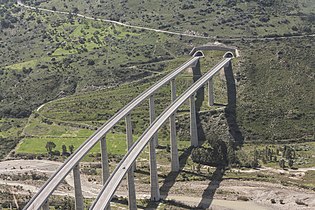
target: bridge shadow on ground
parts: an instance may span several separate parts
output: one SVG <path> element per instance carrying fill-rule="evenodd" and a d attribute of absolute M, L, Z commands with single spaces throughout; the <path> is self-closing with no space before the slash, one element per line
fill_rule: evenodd
<path fill-rule="evenodd" d="M 211 205 L 216 191 L 219 187 L 223 177 L 225 171 L 225 167 L 220 166 L 218 167 L 217 167 L 215 171 L 212 175 L 210 183 L 209 183 L 207 188 L 204 191 L 202 195 L 202 198 L 196 209 L 208 209 Z"/>
<path fill-rule="evenodd" d="M 150 201 L 147 206 L 140 206 L 143 208 L 156 209 L 160 203 L 164 203 L 173 205 L 181 208 L 192 209 L 208 209 L 211 205 L 216 191 L 219 187 L 223 177 L 225 170 L 225 166 L 217 167 L 212 176 L 207 188 L 203 192 L 201 200 L 197 207 L 192 207 L 182 203 L 171 200 L 165 200 L 167 197 L 171 188 L 175 185 L 176 179 L 186 164 L 188 157 L 190 156 L 193 149 L 194 148 L 190 147 L 182 153 L 183 154 L 179 157 L 180 165 L 180 170 L 177 172 L 170 172 L 166 177 L 160 189 L 162 199 L 158 202 Z M 226 79 L 228 99 L 228 105 L 220 104 L 214 104 L 221 107 L 225 106 L 225 114 L 228 124 L 229 128 L 229 132 L 235 142 L 235 146 L 242 145 L 244 139 L 236 120 L 236 86 L 231 64 L 224 69 Z M 197 91 L 196 98 L 196 111 L 197 115 L 196 117 L 198 129 L 198 134 L 199 144 L 200 146 L 203 142 L 200 141 L 205 139 L 205 134 L 203 129 L 201 125 L 201 120 L 199 114 L 200 109 L 204 100 L 204 86 Z M 196 67 L 193 68 L 194 82 L 198 80 L 201 76 L 200 66 L 199 62 Z"/>
<path fill-rule="evenodd" d="M 225 167 L 221 166 L 222 167 L 217 167 L 215 171 L 213 173 L 210 179 L 210 181 L 207 187 L 204 191 L 201 197 L 201 199 L 198 205 L 194 206 L 189 205 L 182 202 L 183 201 L 170 200 L 166 200 L 167 197 L 171 188 L 172 188 L 175 183 L 177 177 L 183 170 L 183 166 L 184 166 L 187 159 L 185 160 L 186 155 L 190 156 L 188 151 L 183 157 L 181 163 L 181 168 L 179 172 L 170 172 L 163 183 L 163 184 L 160 188 L 161 196 L 161 200 L 159 201 L 150 201 L 145 205 L 138 205 L 138 208 L 149 209 L 157 209 L 158 207 L 161 203 L 166 204 L 167 204 L 178 207 L 184 209 L 208 209 L 211 205 L 216 191 L 219 187 L 223 177 L 225 171 Z M 200 175 L 201 176 L 209 179 L 209 177 L 204 175 Z M 200 174 L 194 173 L 195 172 L 189 172 L 191 173 L 195 175 L 199 175 Z M 184 172 L 189 173 L 188 171 Z"/>
<path fill-rule="evenodd" d="M 203 86 L 197 91 L 196 96 L 195 106 L 196 110 L 196 114 L 197 128 L 199 145 L 201 145 L 203 142 L 205 138 L 205 135 L 204 130 L 201 123 L 201 119 L 199 114 L 200 110 L 205 98 L 204 88 Z M 193 72 L 193 81 L 196 82 L 202 75 L 200 67 L 200 63 L 198 62 L 199 63 L 195 66 L 197 67 L 192 68 Z"/>
<path fill-rule="evenodd" d="M 160 191 L 162 200 L 157 202 L 151 201 L 148 208 L 156 209 L 160 203 L 163 203 L 168 202 L 170 201 L 165 201 L 165 199 L 168 195 L 170 190 L 174 185 L 178 176 L 183 169 L 186 164 L 187 160 L 190 155 L 192 151 L 193 147 L 190 147 L 187 149 L 180 155 L 179 160 L 180 167 L 179 171 L 175 172 L 170 171 L 164 180 L 163 184 L 160 188 Z M 184 206 L 178 206 L 185 208 L 185 204 L 179 204 Z M 171 205 L 176 205 L 175 202 Z M 190 208 L 190 206 L 186 206 L 189 208 Z"/>
<path fill-rule="evenodd" d="M 241 132 L 237 123 L 236 112 L 236 106 L 237 108 L 236 99 L 236 89 L 235 80 L 232 69 L 232 62 L 228 67 L 224 68 L 224 71 L 226 80 L 228 99 L 228 103 L 225 109 L 225 117 L 226 117 L 229 128 L 229 132 L 233 138 L 234 142 L 235 142 L 235 146 L 240 146 L 244 143 L 244 138 Z"/>

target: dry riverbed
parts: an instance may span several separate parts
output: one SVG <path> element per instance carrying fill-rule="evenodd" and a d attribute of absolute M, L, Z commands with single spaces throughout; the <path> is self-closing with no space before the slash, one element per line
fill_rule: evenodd
<path fill-rule="evenodd" d="M 161 192 L 163 198 L 167 200 L 172 200 L 186 205 L 203 209 L 208 208 L 215 210 L 224 210 L 229 209 L 240 210 L 253 209 L 257 210 L 270 209 L 288 210 L 294 209 L 298 210 L 315 209 L 315 193 L 314 191 L 285 186 L 278 184 L 266 182 L 248 181 L 232 180 L 223 180 L 222 182 L 200 181 L 176 182 L 169 187 L 167 191 Z M 17 194 L 24 194 L 33 193 L 38 190 L 41 184 L 43 184 L 43 180 L 34 180 L 30 179 L 24 180 L 17 180 L 18 177 L 22 177 L 26 174 L 38 174 L 46 179 L 59 167 L 61 163 L 52 161 L 42 160 L 12 160 L 8 161 L 0 162 L 0 184 L 9 187 L 19 186 L 18 190 L 11 190 Z M 85 197 L 95 197 L 101 186 L 97 183 L 89 181 L 87 175 L 82 175 L 82 188 Z M 73 178 L 71 173 L 57 190 L 54 194 L 61 195 L 73 195 Z M 149 198 L 150 193 L 148 184 L 140 184 L 136 189 L 138 198 Z M 126 182 L 123 181 L 117 192 L 117 196 L 126 196 Z M 168 183 L 161 182 L 160 184 L 166 186 Z"/>

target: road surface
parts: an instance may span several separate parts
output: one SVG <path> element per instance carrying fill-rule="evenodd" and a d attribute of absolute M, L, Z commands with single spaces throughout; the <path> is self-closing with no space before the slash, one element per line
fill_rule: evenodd
<path fill-rule="evenodd" d="M 226 64 L 230 62 L 232 58 L 225 58 L 221 61 L 208 72 L 206 73 L 196 82 L 189 88 L 177 99 L 166 109 L 163 112 L 148 128 L 134 144 L 129 150 L 122 160 L 118 165 L 105 184 L 102 190 L 97 198 L 95 202 L 90 209 L 95 210 L 106 209 L 106 207 L 109 203 L 120 183 L 127 172 L 136 159 L 140 154 L 153 136 L 169 117 L 192 95 L 201 87 L 216 73 L 223 68 Z"/>
<path fill-rule="evenodd" d="M 182 65 L 167 75 L 151 87 L 134 99 L 122 109 L 118 112 L 108 121 L 101 127 L 79 147 L 56 172 L 44 185 L 40 190 L 31 200 L 25 207 L 24 209 L 32 210 L 36 210 L 40 208 L 40 207 L 67 175 L 94 146 L 110 129 L 128 114 L 136 107 L 164 85 L 168 83 L 184 70 L 193 65 L 199 60 L 199 57 L 193 57 Z"/>

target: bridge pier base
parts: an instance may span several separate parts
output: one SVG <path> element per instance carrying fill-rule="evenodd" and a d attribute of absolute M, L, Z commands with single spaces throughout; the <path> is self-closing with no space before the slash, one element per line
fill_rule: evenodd
<path fill-rule="evenodd" d="M 74 185 L 75 195 L 75 209 L 78 210 L 84 210 L 84 204 L 82 191 L 81 186 L 80 175 L 79 164 L 73 168 Z"/>
<path fill-rule="evenodd" d="M 209 106 L 213 106 L 214 104 L 214 91 L 213 82 L 213 78 L 211 78 L 208 82 L 208 104 Z"/>
<path fill-rule="evenodd" d="M 175 117 L 175 113 L 173 113 L 170 117 L 170 133 L 171 151 L 171 171 L 175 172 L 179 171 L 179 163 L 178 150 L 176 138 L 176 128 Z"/>
<path fill-rule="evenodd" d="M 106 136 L 104 136 L 100 141 L 101 152 L 102 170 L 102 185 L 104 185 L 109 177 L 110 176 L 109 167 L 108 156 L 107 149 Z M 111 210 L 110 205 L 108 205 L 106 209 L 107 210 Z"/>
<path fill-rule="evenodd" d="M 157 164 L 156 161 L 156 154 L 157 138 L 157 133 L 156 133 L 150 141 L 149 145 L 150 155 L 150 178 L 151 196 L 151 200 L 154 201 L 159 201 L 160 199 L 160 194 L 158 182 Z M 154 122 L 155 117 L 154 102 L 154 98 L 152 94 L 149 99 L 150 115 L 150 124 Z M 156 136 L 156 139 L 153 138 L 155 138 Z"/>
<path fill-rule="evenodd" d="M 131 167 L 128 172 L 127 176 L 128 186 L 128 202 L 129 210 L 135 210 L 137 209 L 136 200 L 135 184 L 134 181 L 134 172 L 132 168 L 133 167 Z"/>
<path fill-rule="evenodd" d="M 190 98 L 190 128 L 191 142 L 191 146 L 196 147 L 198 146 L 198 137 L 197 124 L 196 115 L 195 98 L 195 94 L 193 94 Z"/>
<path fill-rule="evenodd" d="M 128 189 L 128 202 L 129 210 L 135 210 L 137 209 L 136 200 L 136 194 L 135 189 L 134 176 L 135 164 L 133 164 L 130 168 L 127 175 Z M 126 134 L 128 150 L 132 147 L 133 143 L 132 128 L 131 120 L 131 116 L 129 113 L 126 117 Z"/>
<path fill-rule="evenodd" d="M 42 210 L 49 210 L 49 200 L 47 199 L 42 206 Z"/>

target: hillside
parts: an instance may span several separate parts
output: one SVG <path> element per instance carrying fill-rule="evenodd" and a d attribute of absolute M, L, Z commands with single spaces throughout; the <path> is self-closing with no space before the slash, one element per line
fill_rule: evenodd
<path fill-rule="evenodd" d="M 43 103 L 59 97 L 77 92 L 111 86 L 145 77 L 164 68 L 162 64 L 133 67 L 131 76 L 130 68 L 138 64 L 151 63 L 173 59 L 186 53 L 196 44 L 214 40 L 213 38 L 207 40 L 174 36 L 170 35 L 125 27 L 78 18 L 71 14 L 60 14 L 34 11 L 13 5 L 11 0 L 2 5 L 1 31 L 2 31 L 1 82 L 0 86 L 4 91 L 0 93 L 1 105 L 0 116 L 27 117 L 33 109 Z M 312 1 L 304 1 L 299 3 L 287 0 L 281 3 L 277 1 L 212 1 L 205 3 L 201 1 L 177 1 L 166 2 L 160 1 L 124 1 L 115 3 L 115 1 L 106 2 L 98 1 L 97 5 L 87 1 L 70 1 L 62 3 L 58 1 L 25 1 L 26 4 L 50 9 L 80 13 L 92 16 L 112 19 L 138 26 L 145 26 L 173 31 L 197 34 L 212 37 L 227 37 L 270 36 L 284 36 L 312 33 L 314 27 L 312 23 L 314 17 Z M 172 28 L 163 27 L 167 22 Z M 113 14 L 124 17 L 116 19 Z M 173 20 L 181 24 L 177 27 Z M 47 93 L 46 88 L 52 90 Z M 211 30 L 206 27 L 211 26 Z"/>
<path fill-rule="evenodd" d="M 86 1 L 70 1 L 52 0 L 50 1 L 24 1 L 27 3 L 48 9 L 81 13 L 95 17 L 100 17 L 117 21 L 133 25 L 142 26 L 180 32 L 185 32 L 207 36 L 256 36 L 310 33 L 314 30 L 314 25 L 309 24 L 314 18 L 314 2 L 310 0 L 301 1 L 287 0 L 282 1 L 278 0 L 244 0 L 240 1 L 232 0 L 216 0 L 202 1 L 180 0 L 169 1 L 161 0 L 152 0 L 144 1 L 140 0 L 124 1 L 94 1 L 90 0 Z"/>
<path fill-rule="evenodd" d="M 146 81 L 160 78 L 164 73 L 178 65 L 185 60 L 183 56 L 194 46 L 205 43 L 205 39 L 159 33 L 76 17 L 73 13 L 68 15 L 27 9 L 16 5 L 11 0 L 2 5 L 1 26 L 1 57 L 0 86 L 2 90 L 0 94 L 0 117 L 27 117 L 37 107 L 46 102 L 77 93 L 94 95 L 94 91 L 110 87 L 114 88 L 121 84 L 139 80 L 141 85 Z M 202 2 L 168 2 L 168 8 L 177 8 L 175 13 L 184 13 L 190 23 L 176 28 L 162 28 L 166 30 L 187 32 L 188 29 L 196 34 L 210 37 L 216 36 L 225 43 L 238 46 L 242 55 L 235 68 L 236 78 L 238 82 L 238 94 L 237 119 L 247 140 L 271 141 L 285 139 L 312 139 L 314 134 L 313 125 L 313 93 L 314 65 L 313 61 L 314 37 L 296 38 L 289 36 L 309 33 L 313 31 L 314 4 L 310 1 L 297 2 L 288 0 L 282 3 L 278 1 L 212 1 L 207 3 L 208 13 L 202 14 Z M 129 12 L 124 13 L 124 19 L 120 21 L 138 25 L 160 28 L 163 24 L 142 18 L 138 19 L 130 17 L 140 14 L 153 14 L 160 10 L 164 12 L 160 14 L 167 23 L 170 16 L 170 10 L 160 8 L 166 7 L 163 3 L 147 1 L 140 4 L 131 1 L 118 3 L 112 2 L 109 10 L 104 10 L 105 3 L 87 7 L 85 1 L 75 2 L 71 1 L 61 4 L 57 1 L 24 1 L 28 4 L 56 10 L 79 12 L 89 15 L 117 20 L 111 17 L 111 13 L 120 14 L 129 4 L 134 3 Z M 73 121 L 102 121 L 115 112 L 117 106 L 113 104 L 115 110 L 105 114 L 94 110 L 95 106 L 91 107 L 93 114 L 73 116 L 70 120 L 63 114 L 52 114 L 58 120 Z M 210 32 L 201 24 L 191 24 L 203 17 L 209 21 L 220 20 L 228 14 L 235 16 L 236 12 L 244 16 L 251 14 L 249 23 L 246 19 L 235 18 L 218 25 L 212 23 L 215 30 Z M 287 36 L 289 39 L 246 41 L 248 37 L 256 36 Z M 251 30 L 228 31 L 226 26 L 232 25 L 239 26 L 238 21 Z M 243 40 L 229 41 L 225 38 L 242 36 Z M 77 113 L 81 108 L 86 111 L 85 102 L 79 102 Z M 129 96 L 121 101 L 120 107 L 132 98 Z M 260 25 L 250 24 L 258 19 Z M 222 12 L 212 12 L 213 7 Z M 219 85 L 220 90 L 225 85 Z M 261 18 L 267 15 L 267 19 Z"/>
<path fill-rule="evenodd" d="M 149 201 L 150 167 L 148 147 L 138 156 L 135 174 L 138 208 L 193 209 L 216 207 L 216 203 L 237 208 L 305 209 L 314 209 L 315 173 L 315 82 L 315 0 L 210 0 L 206 1 L 196 0 L 111 0 L 0 0 L 0 204 L 0 208 L 9 209 L 15 199 L 21 207 L 26 203 L 41 184 L 89 137 L 106 121 L 141 92 L 190 58 L 189 53 L 193 47 L 216 42 L 238 47 L 240 57 L 233 59 L 233 75 L 226 75 L 222 70 L 214 76 L 215 106 L 208 107 L 207 87 L 198 93 L 196 103 L 199 140 L 201 144 L 198 148 L 190 147 L 189 103 L 185 103 L 176 111 L 176 136 L 180 158 L 180 172 L 170 172 L 171 151 L 169 122 L 165 122 L 158 133 L 159 145 L 156 150 L 161 195 L 166 196 L 159 202 Z M 98 189 L 102 186 L 100 146 L 98 142 L 81 161 L 81 179 L 86 205 L 90 204 Z M 110 168 L 111 172 L 127 151 L 124 120 L 120 120 L 106 135 Z M 69 195 L 73 190 L 73 178 L 70 174 L 49 198 L 50 207 L 61 209 L 74 208 L 73 198 Z M 133 140 L 137 140 L 149 123 L 149 103 L 147 100 L 130 113 L 132 118 Z M 155 94 L 156 115 L 160 114 L 171 102 L 169 84 Z M 205 57 L 201 59 L 202 74 L 207 71 L 222 58 L 224 52 L 205 51 Z M 127 209 L 127 182 L 123 180 L 111 209 Z M 176 79 L 177 96 L 193 83 L 192 71 L 188 70 L 181 73 Z M 228 91 L 236 87 L 236 92 Z"/>
<path fill-rule="evenodd" d="M 314 11 L 315 5 L 312 0 L 298 1 L 218 1 L 119 1 L 99 1 L 95 4 L 91 1 L 67 1 L 62 3 L 57 0 L 51 1 L 22 1 L 26 4 L 58 11 L 72 12 L 119 21 L 133 25 L 186 33 L 208 37 L 208 39 L 174 35 L 121 26 L 105 22 L 85 19 L 74 14 L 62 14 L 28 9 L 17 5 L 12 1 L 4 1 L 1 7 L 1 20 L 0 115 L 3 119 L 2 135 L 5 139 L 10 129 L 17 138 L 21 135 L 25 120 L 17 127 L 15 123 L 10 123 L 11 127 L 6 127 L 11 118 L 27 118 L 37 107 L 50 101 L 40 112 L 46 118 L 54 122 L 67 122 L 87 125 L 94 129 L 146 87 L 143 83 L 151 83 L 184 61 L 190 50 L 194 46 L 217 40 L 238 47 L 241 52 L 241 57 L 235 61 L 234 71 L 237 82 L 237 124 L 246 141 L 272 142 L 291 139 L 306 140 L 314 140 L 314 37 L 293 37 L 299 35 L 308 35 L 314 33 Z M 226 103 L 224 80 L 218 76 L 216 86 L 217 103 Z M 210 58 L 204 65 L 208 66 L 215 61 L 222 54 L 209 54 Z M 278 39 L 266 40 L 259 39 L 255 41 L 255 37 L 283 37 Z M 179 80 L 183 87 L 189 85 L 191 81 L 184 78 Z M 140 114 L 137 119 L 141 121 L 139 131 L 146 122 Z M 165 101 L 166 94 L 162 90 L 161 101 Z M 204 103 L 202 111 L 210 110 Z M 113 97 L 122 94 L 112 103 Z M 123 92 L 125 87 L 131 91 Z M 102 101 L 108 101 L 105 106 Z M 76 107 L 73 111 L 73 102 Z"/>
<path fill-rule="evenodd" d="M 314 54 L 315 38 L 306 38 L 297 40 L 270 41 L 250 43 L 245 41 L 236 43 L 241 50 L 242 57 L 234 61 L 234 70 L 237 82 L 237 122 L 241 129 L 246 141 L 270 142 L 286 140 L 314 140 L 314 96 L 315 92 L 314 83 L 314 63 L 306 56 L 300 56 L 296 61 L 296 54 L 301 55 Z M 76 96 L 67 98 L 50 103 L 43 107 L 40 112 L 45 117 L 51 120 L 88 123 L 97 127 L 117 111 L 117 107 L 121 107 L 146 88 L 149 85 L 141 85 L 143 81 L 133 84 L 105 90 L 80 94 Z M 227 104 L 225 81 L 219 74 L 216 78 L 216 104 Z M 147 110 L 147 104 L 143 104 L 134 114 L 138 122 L 147 118 L 146 123 L 135 125 L 136 132 L 148 122 Z M 168 98 L 167 89 L 163 89 L 158 95 L 159 104 L 157 108 L 159 113 L 170 102 Z M 186 76 L 177 78 L 179 95 L 192 81 Z M 205 111 L 209 110 L 205 99 L 200 110 Z M 189 109 L 185 106 L 179 112 Z M 208 66 L 206 60 L 202 67 Z M 208 127 L 214 126 L 208 123 Z"/>

